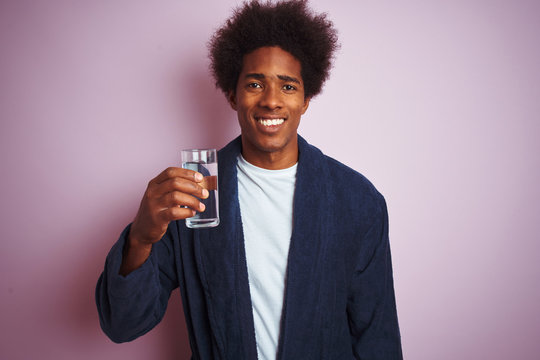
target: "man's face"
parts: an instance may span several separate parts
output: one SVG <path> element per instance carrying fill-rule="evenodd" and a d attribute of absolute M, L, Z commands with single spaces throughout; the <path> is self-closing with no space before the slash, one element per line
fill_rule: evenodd
<path fill-rule="evenodd" d="M 262 47 L 244 56 L 242 70 L 239 76 L 236 92 L 229 94 L 228 98 L 232 108 L 236 110 L 242 134 L 243 155 L 246 160 L 257 166 L 269 168 L 281 168 L 291 166 L 296 163 L 298 155 L 297 134 L 300 118 L 306 111 L 310 100 L 304 98 L 304 86 L 301 74 L 301 64 L 294 56 L 278 47 Z"/>

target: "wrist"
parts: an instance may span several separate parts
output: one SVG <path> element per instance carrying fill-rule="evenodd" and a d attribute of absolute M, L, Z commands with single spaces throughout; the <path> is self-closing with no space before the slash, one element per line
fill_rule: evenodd
<path fill-rule="evenodd" d="M 126 244 L 125 249 L 126 254 L 131 254 L 133 255 L 138 254 L 139 256 L 144 255 L 148 255 L 151 251 L 152 247 L 152 243 L 147 243 L 142 241 L 137 237 L 130 234 L 128 237 Z"/>
<path fill-rule="evenodd" d="M 145 243 L 140 241 L 135 237 L 128 235 L 125 244 L 123 251 L 123 257 L 122 262 L 119 273 L 124 276 L 127 276 L 129 273 L 138 268 L 143 264 L 150 255 L 152 248 L 152 243 Z"/>

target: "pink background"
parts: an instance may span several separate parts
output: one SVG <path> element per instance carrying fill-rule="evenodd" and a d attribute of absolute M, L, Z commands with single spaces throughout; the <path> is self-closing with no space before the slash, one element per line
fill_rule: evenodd
<path fill-rule="evenodd" d="M 540 359 L 540 334 L 540 171 L 539 167 L 540 103 L 540 4 L 535 0 L 381 1 L 353 1 L 313 0 L 315 10 L 328 12 L 338 28 L 342 45 L 330 81 L 303 118 L 300 131 L 310 142 L 369 177 L 387 198 L 390 214 L 395 286 L 406 360 Z M 129 344 L 115 345 L 101 332 L 94 303 L 94 287 L 109 248 L 134 215 L 147 182 L 165 167 L 179 164 L 179 149 L 194 146 L 221 147 L 239 133 L 235 116 L 208 76 L 205 44 L 217 26 L 223 22 L 237 1 L 67 1 L 0 1 L 0 152 L 1 156 L 0 359 L 189 359 L 187 337 L 178 293 L 173 296 L 164 321 L 153 332 Z"/>

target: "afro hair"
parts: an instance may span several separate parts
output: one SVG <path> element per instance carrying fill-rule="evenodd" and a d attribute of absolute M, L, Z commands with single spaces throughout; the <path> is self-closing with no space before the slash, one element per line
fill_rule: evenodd
<path fill-rule="evenodd" d="M 235 10 L 233 14 L 225 23 L 212 37 L 209 43 L 210 68 L 217 87 L 227 94 L 235 91 L 239 75 L 242 69 L 243 56 L 259 48 L 269 46 L 277 46 L 293 55 L 301 64 L 301 74 L 304 84 L 304 97 L 310 98 L 320 93 L 324 82 L 328 79 L 335 50 L 338 48 L 337 37 L 337 32 L 332 23 L 327 19 L 326 14 L 314 14 L 307 6 L 307 0 L 298 0 L 280 1 L 273 4 L 269 1 L 264 3 L 254 0 Z"/>

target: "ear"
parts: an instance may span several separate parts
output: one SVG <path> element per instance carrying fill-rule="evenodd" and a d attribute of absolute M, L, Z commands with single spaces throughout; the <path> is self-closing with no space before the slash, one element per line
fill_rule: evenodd
<path fill-rule="evenodd" d="M 226 96 L 229 103 L 229 104 L 233 110 L 237 111 L 237 108 L 236 95 L 234 91 L 230 90 L 227 94 L 227 96 Z"/>
<path fill-rule="evenodd" d="M 302 115 L 306 112 L 309 106 L 309 103 L 311 99 L 310 97 L 306 97 L 304 100 L 304 103 L 302 109 Z"/>

